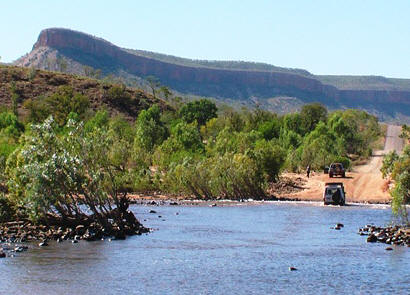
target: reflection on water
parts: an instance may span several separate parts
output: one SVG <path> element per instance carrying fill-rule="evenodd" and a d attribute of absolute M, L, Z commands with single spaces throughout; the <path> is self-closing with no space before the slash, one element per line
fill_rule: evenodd
<path fill-rule="evenodd" d="M 385 245 L 365 243 L 365 237 L 356 234 L 359 227 L 369 223 L 384 225 L 390 221 L 390 211 L 384 207 L 369 208 L 364 206 L 338 207 L 327 207 L 305 204 L 277 203 L 254 206 L 202 207 L 156 207 L 157 214 L 149 214 L 150 207 L 134 206 L 133 210 L 141 220 L 147 219 L 145 224 L 157 230 L 148 235 L 132 237 L 124 241 L 108 241 L 53 244 L 43 249 L 32 244 L 32 249 L 15 257 L 0 260 L 0 293 L 11 294 L 255 294 L 387 294 L 410 294 L 410 250 L 405 247 L 397 247 L 392 251 L 385 251 Z M 340 231 L 329 229 L 339 221 L 346 226 Z M 288 267 L 293 265 L 299 271 L 289 272 Z"/>

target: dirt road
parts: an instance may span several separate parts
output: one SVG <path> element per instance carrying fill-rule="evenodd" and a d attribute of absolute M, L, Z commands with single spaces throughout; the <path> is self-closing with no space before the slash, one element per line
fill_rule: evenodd
<path fill-rule="evenodd" d="M 283 197 L 296 198 L 302 200 L 321 201 L 325 183 L 328 182 L 343 182 L 347 195 L 347 202 L 376 203 L 385 203 L 389 202 L 391 198 L 388 191 L 389 184 L 387 180 L 383 179 L 380 170 L 382 163 L 383 155 L 393 150 L 401 152 L 403 145 L 403 140 L 399 137 L 401 130 L 401 126 L 388 125 L 384 149 L 380 151 L 375 152 L 367 164 L 355 167 L 352 172 L 346 172 L 346 178 L 334 178 L 330 179 L 327 174 L 319 173 L 314 173 L 308 180 L 304 175 L 303 177 L 306 182 L 304 185 L 304 190 L 298 192 L 290 195 L 282 196 Z M 291 178 L 301 177 L 301 175 L 295 174 L 286 174 Z"/>

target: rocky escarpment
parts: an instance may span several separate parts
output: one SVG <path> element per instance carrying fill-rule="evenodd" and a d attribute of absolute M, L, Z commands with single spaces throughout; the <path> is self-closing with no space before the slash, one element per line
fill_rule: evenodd
<path fill-rule="evenodd" d="M 39 66 L 38 60 L 39 52 L 48 49 L 53 51 L 56 58 L 60 57 L 80 65 L 84 65 L 99 69 L 106 75 L 110 74 L 119 75 L 123 73 L 137 77 L 155 76 L 160 79 L 161 83 L 183 93 L 220 98 L 247 100 L 251 98 L 266 99 L 277 97 L 291 97 L 299 99 L 303 102 L 319 101 L 332 108 L 361 108 L 377 114 L 383 117 L 383 113 L 394 118 L 398 114 L 410 118 L 410 88 L 397 86 L 386 88 L 378 88 L 372 87 L 367 90 L 365 84 L 359 89 L 337 88 L 330 77 L 320 79 L 310 73 L 293 70 L 269 70 L 233 68 L 229 69 L 215 66 L 212 62 L 213 67 L 202 66 L 204 63 L 189 62 L 187 66 L 180 61 L 176 63 L 168 62 L 164 59 L 156 59 L 154 53 L 151 57 L 129 50 L 125 50 L 106 41 L 83 33 L 65 29 L 47 29 L 42 31 L 32 50 L 37 54 L 28 55 L 15 62 L 19 65 L 28 66 Z M 83 71 L 77 67 L 77 71 Z M 354 78 L 349 77 L 351 82 Z"/>

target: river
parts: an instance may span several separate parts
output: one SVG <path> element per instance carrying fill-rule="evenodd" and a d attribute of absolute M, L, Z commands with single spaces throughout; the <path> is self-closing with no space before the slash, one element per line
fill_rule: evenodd
<path fill-rule="evenodd" d="M 170 206 L 154 207 L 133 205 L 132 209 L 144 224 L 154 229 L 151 234 L 131 237 L 124 241 L 107 241 L 51 244 L 43 249 L 33 244 L 27 252 L 17 253 L 15 258 L 0 259 L 0 294 L 255 294 L 410 294 L 410 249 L 402 246 L 394 247 L 394 251 L 385 251 L 386 245 L 366 243 L 366 237 L 357 235 L 358 228 L 368 223 L 385 226 L 391 219 L 389 208 L 384 206 L 368 206 L 360 205 L 341 207 L 325 207 L 318 204 L 293 203 L 254 204 L 211 207 L 205 206 Z M 330 228 L 340 221 L 345 226 L 339 231 Z M 296 267 L 298 271 L 289 271 L 290 266 Z M 157 214 L 148 213 L 152 208 Z"/>

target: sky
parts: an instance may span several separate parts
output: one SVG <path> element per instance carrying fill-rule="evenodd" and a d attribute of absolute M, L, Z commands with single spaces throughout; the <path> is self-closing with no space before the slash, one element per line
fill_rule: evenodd
<path fill-rule="evenodd" d="M 251 1 L 209 0 L 204 1 L 196 0 L 115 1 L 73 0 L 69 1 L 43 0 L 0 0 L 0 50 L 1 62 L 10 62 L 29 52 L 42 29 L 53 27 L 69 28 L 91 34 L 103 38 L 120 47 L 146 50 L 195 59 L 224 60 L 237 60 L 263 62 L 279 66 L 305 69 L 314 74 L 349 75 L 381 75 L 389 77 L 410 78 L 410 0 L 381 1 L 375 0 L 303 0 L 272 1 L 255 0 Z"/>

